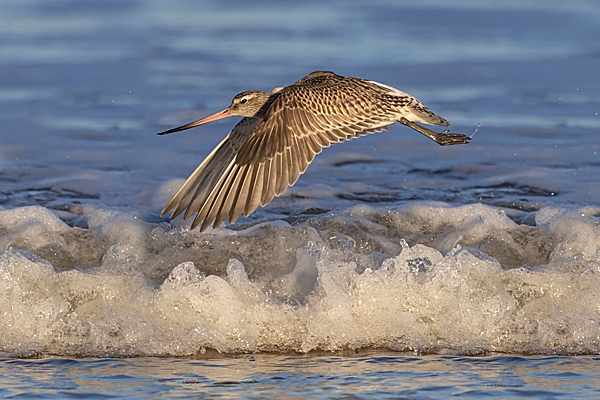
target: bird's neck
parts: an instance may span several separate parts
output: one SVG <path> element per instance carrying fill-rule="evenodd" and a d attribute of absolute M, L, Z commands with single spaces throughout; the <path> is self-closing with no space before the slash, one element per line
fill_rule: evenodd
<path fill-rule="evenodd" d="M 255 113 L 254 117 L 262 119 L 264 119 L 268 111 L 273 103 L 277 98 L 279 95 L 279 93 L 269 93 L 265 92 L 264 104 L 261 106 L 259 110 Z"/>

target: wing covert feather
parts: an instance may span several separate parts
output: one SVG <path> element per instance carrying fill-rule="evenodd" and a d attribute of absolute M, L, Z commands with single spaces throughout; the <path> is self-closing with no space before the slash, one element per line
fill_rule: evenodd
<path fill-rule="evenodd" d="M 259 205 L 264 206 L 296 182 L 317 154 L 330 145 L 386 129 L 388 125 L 398 122 L 398 114 L 381 106 L 382 92 L 387 90 L 399 107 L 403 107 L 414 98 L 393 88 L 374 82 L 351 78 L 344 78 L 329 72 L 317 71 L 280 90 L 279 95 L 273 102 L 263 118 L 244 118 L 190 176 L 163 211 L 162 215 L 174 209 L 172 218 L 185 211 L 185 218 L 197 212 L 191 228 L 201 224 L 202 231 L 212 224 L 215 228 L 228 218 L 232 223 L 243 214 L 250 215 Z M 422 113 L 431 112 L 425 106 Z"/>

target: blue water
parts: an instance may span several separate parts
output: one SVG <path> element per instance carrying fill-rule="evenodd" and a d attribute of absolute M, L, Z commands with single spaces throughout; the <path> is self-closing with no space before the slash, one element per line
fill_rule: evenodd
<path fill-rule="evenodd" d="M 192 1 L 14 1 L 0 3 L 0 357 L 0 396 L 26 398 L 281 397 L 332 398 L 440 398 L 454 396 L 477 398 L 595 398 L 599 397 L 600 309 L 598 274 L 600 270 L 600 148 L 600 3 L 594 0 L 550 1 L 541 0 L 475 1 L 344 1 L 299 3 Z M 231 228 L 204 235 L 186 231 L 189 222 L 168 220 L 158 215 L 173 191 L 236 123 L 232 119 L 164 138 L 154 134 L 224 109 L 237 92 L 286 85 L 318 69 L 375 80 L 411 93 L 452 123 L 452 131 L 470 134 L 480 125 L 470 145 L 444 148 L 403 127 L 326 149 L 287 193 Z"/>
<path fill-rule="evenodd" d="M 362 399 L 393 398 L 429 399 L 456 396 L 463 398 L 563 398 L 574 399 L 597 398 L 600 392 L 600 370 L 598 357 L 544 357 L 498 356 L 488 357 L 414 356 L 375 352 L 367 352 L 363 354 L 336 356 L 329 355 L 285 356 L 267 354 L 208 357 L 198 360 L 154 358 L 119 359 L 79 359 L 3 360 L 0 366 L 0 393 L 3 397 L 34 398 L 185 398 L 197 396 L 215 398 L 344 398 L 350 397 Z"/>

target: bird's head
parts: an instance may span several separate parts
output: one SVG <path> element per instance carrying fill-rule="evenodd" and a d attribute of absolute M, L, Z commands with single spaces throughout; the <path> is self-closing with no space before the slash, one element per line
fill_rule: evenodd
<path fill-rule="evenodd" d="M 249 117 L 254 117 L 259 111 L 268 99 L 269 93 L 256 90 L 250 90 L 238 94 L 234 97 L 231 104 L 228 109 L 230 115 Z"/>
<path fill-rule="evenodd" d="M 228 109 L 229 114 L 233 116 L 239 116 L 263 118 L 266 112 L 272 103 L 272 101 L 278 96 L 272 93 L 255 90 L 250 90 L 238 94 L 233 99 L 231 104 Z"/>
<path fill-rule="evenodd" d="M 232 116 L 237 116 L 263 118 L 272 103 L 278 95 L 279 88 L 275 88 L 272 93 L 255 90 L 251 90 L 240 93 L 234 97 L 230 106 L 221 111 L 204 118 L 192 122 L 182 126 L 159 133 L 159 135 L 163 135 L 189 129 L 201 125 L 215 121 Z"/>

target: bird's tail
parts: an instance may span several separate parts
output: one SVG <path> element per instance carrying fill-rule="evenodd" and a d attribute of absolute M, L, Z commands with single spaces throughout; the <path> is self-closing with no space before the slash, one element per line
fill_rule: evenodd
<path fill-rule="evenodd" d="M 437 125 L 449 127 L 450 123 L 443 118 L 433 113 L 430 109 L 423 105 L 420 101 L 415 98 L 411 98 L 409 105 L 409 112 L 404 117 L 411 121 L 416 122 L 432 125 Z"/>

